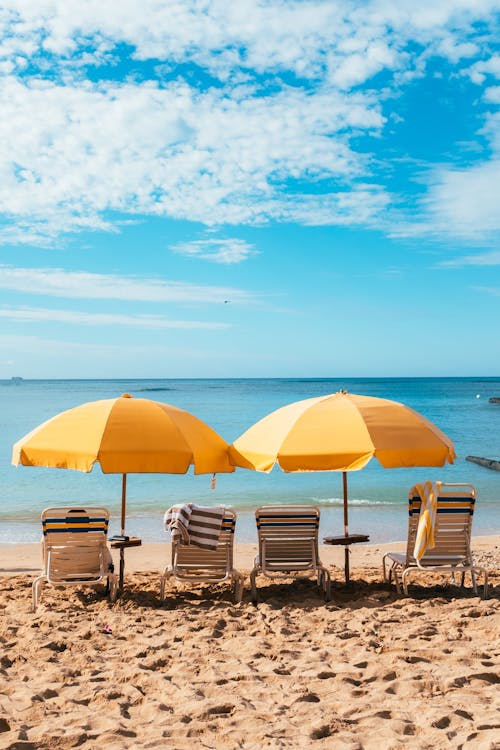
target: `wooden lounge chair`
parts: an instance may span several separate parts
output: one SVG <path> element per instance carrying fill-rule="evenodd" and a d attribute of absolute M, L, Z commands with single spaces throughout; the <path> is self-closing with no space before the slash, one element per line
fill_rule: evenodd
<path fill-rule="evenodd" d="M 483 590 L 484 599 L 488 594 L 488 571 L 474 564 L 470 548 L 471 538 L 471 530 L 475 501 L 475 488 L 469 484 L 459 484 L 443 483 L 437 498 L 437 509 L 434 536 L 435 546 L 426 550 L 425 554 L 418 561 L 414 556 L 414 551 L 421 506 L 421 498 L 417 495 L 409 495 L 409 518 L 407 548 L 405 554 L 393 552 L 386 553 L 383 558 L 383 571 L 384 581 L 394 579 L 397 591 L 401 594 L 401 586 L 408 596 L 408 586 L 411 574 L 429 571 L 436 572 L 451 572 L 454 582 L 456 573 L 461 573 L 461 583 L 463 587 L 466 573 L 470 574 L 474 592 L 477 593 L 476 574 L 482 574 L 484 583 Z M 388 571 L 386 565 L 389 560 L 391 565 Z"/>
<path fill-rule="evenodd" d="M 216 549 L 204 549 L 194 544 L 184 544 L 179 540 L 172 541 L 172 563 L 165 569 L 161 579 L 160 598 L 163 603 L 165 599 L 166 582 L 172 577 L 178 581 L 195 583 L 204 582 L 216 583 L 230 580 L 235 603 L 242 600 L 244 576 L 234 568 L 233 559 L 233 545 L 236 520 L 236 514 L 231 509 L 225 509 L 218 541 Z"/>
<path fill-rule="evenodd" d="M 113 571 L 111 555 L 107 546 L 107 534 L 109 519 L 109 511 L 99 506 L 85 509 L 65 507 L 46 508 L 41 515 L 43 535 L 42 542 L 43 565 L 42 574 L 34 580 L 32 590 L 32 611 L 36 611 L 44 582 L 58 586 L 67 585 L 97 585 L 106 581 L 110 601 L 115 601 L 117 589 L 117 581 Z"/>
<path fill-rule="evenodd" d="M 325 600 L 330 601 L 330 574 L 327 568 L 323 566 L 319 558 L 318 545 L 318 536 L 320 513 L 318 507 L 303 505 L 285 505 L 281 506 L 262 506 L 256 509 L 256 519 L 258 534 L 258 544 L 259 552 L 250 576 L 252 601 L 257 602 L 256 576 L 260 573 L 270 578 L 289 577 L 294 573 L 299 573 L 317 575 L 318 584 L 324 593 Z"/>

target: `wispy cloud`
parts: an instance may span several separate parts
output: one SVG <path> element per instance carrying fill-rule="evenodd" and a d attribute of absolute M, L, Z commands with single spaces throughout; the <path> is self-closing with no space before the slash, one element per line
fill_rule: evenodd
<path fill-rule="evenodd" d="M 414 211 L 414 218 L 407 220 L 392 213 L 393 225 L 386 226 L 390 235 L 408 237 L 426 235 L 436 238 L 451 237 L 459 241 L 479 243 L 492 240 L 500 230 L 500 213 L 498 207 L 497 187 L 500 180 L 500 130 L 494 134 L 498 141 L 493 150 L 499 150 L 491 160 L 460 169 L 441 166 L 430 171 L 425 179 L 428 186 L 427 194 L 418 201 L 418 211 Z M 495 128 L 500 125 L 500 120 L 495 121 Z"/>
<path fill-rule="evenodd" d="M 175 252 L 188 256 L 196 257 L 202 259 L 222 264 L 233 264 L 242 262 L 257 252 L 252 245 L 242 240 L 234 238 L 235 239 L 219 239 L 195 240 L 188 242 L 179 243 L 171 248 Z"/>
<path fill-rule="evenodd" d="M 498 186 L 500 179 L 500 158 L 465 169 L 440 169 L 435 172 L 425 203 L 428 211 L 428 223 L 431 230 L 467 239 L 483 238 L 500 230 L 500 213 L 498 203 Z"/>
<path fill-rule="evenodd" d="M 457 268 L 471 266 L 485 267 L 490 266 L 500 266 L 500 251 L 492 251 L 490 252 L 461 256 L 451 259 L 442 261 L 437 264 L 437 267 L 450 268 Z"/>
<path fill-rule="evenodd" d="M 121 326 L 151 329 L 224 329 L 230 327 L 229 323 L 202 321 L 170 320 L 159 316 L 149 315 L 132 315 L 101 313 L 93 313 L 77 311 L 24 307 L 17 308 L 0 308 L 0 318 L 22 323 L 52 322 L 75 325 L 98 326 Z"/>
<path fill-rule="evenodd" d="M 476 286 L 472 288 L 474 289 L 474 290 L 483 294 L 486 294 L 497 297 L 500 297 L 500 287 L 486 287 Z"/>
<path fill-rule="evenodd" d="M 201 286 L 180 282 L 172 282 L 159 279 L 152 279 L 113 275 L 99 274 L 53 268 L 19 268 L 0 265 L 0 288 L 20 292 L 66 298 L 122 300 L 150 302 L 179 303 L 199 303 L 220 304 L 229 298 L 235 303 L 250 303 L 257 298 L 251 293 L 244 290 L 229 287 Z"/>

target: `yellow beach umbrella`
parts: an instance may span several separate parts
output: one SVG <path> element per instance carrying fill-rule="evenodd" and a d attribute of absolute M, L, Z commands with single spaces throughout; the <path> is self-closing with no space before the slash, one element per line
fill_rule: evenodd
<path fill-rule="evenodd" d="M 385 468 L 424 466 L 443 466 L 447 461 L 452 464 L 456 456 L 452 441 L 435 425 L 422 415 L 403 404 L 385 399 L 339 392 L 334 394 L 294 402 L 268 414 L 235 440 L 229 450 L 231 462 L 236 466 L 268 473 L 276 463 L 286 472 L 325 471 L 342 471 L 344 495 L 344 535 L 348 537 L 348 510 L 347 471 L 362 469 L 374 456 Z M 348 562 L 346 549 L 346 573 L 348 576 Z"/>
<path fill-rule="evenodd" d="M 126 473 L 161 473 L 184 474 L 193 465 L 195 474 L 234 472 L 234 467 L 229 463 L 227 443 L 205 423 L 188 412 L 171 405 L 146 399 L 137 399 L 125 394 L 118 398 L 89 402 L 63 412 L 50 419 L 19 440 L 13 447 L 12 464 L 17 465 L 68 468 L 90 473 L 96 461 L 104 473 L 122 473 L 121 534 L 125 529 Z"/>

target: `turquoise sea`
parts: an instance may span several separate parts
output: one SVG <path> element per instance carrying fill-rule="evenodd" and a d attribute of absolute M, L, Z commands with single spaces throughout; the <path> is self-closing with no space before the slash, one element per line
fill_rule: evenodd
<path fill-rule="evenodd" d="M 40 539 L 40 511 L 51 504 L 104 504 L 112 513 L 111 533 L 118 533 L 121 491 L 120 475 L 103 475 L 98 465 L 88 474 L 67 470 L 11 466 L 12 444 L 40 423 L 66 409 L 88 401 L 117 397 L 123 393 L 173 404 L 196 414 L 230 443 L 257 420 L 279 407 L 296 400 L 333 393 L 343 388 L 352 393 L 377 396 L 406 403 L 434 422 L 453 440 L 458 457 L 454 465 L 441 468 L 383 469 L 374 458 L 363 470 L 349 473 L 350 531 L 368 533 L 372 542 L 394 541 L 406 538 L 406 505 L 408 489 L 417 481 L 428 479 L 473 483 L 477 490 L 477 507 L 474 523 L 475 535 L 500 533 L 500 474 L 465 461 L 467 454 L 500 460 L 500 405 L 489 403 L 489 397 L 500 396 L 500 378 L 256 379 L 106 380 L 0 380 L 0 543 L 34 542 Z M 263 503 L 313 503 L 321 506 L 321 535 L 342 533 L 342 474 L 335 472 L 285 474 L 277 467 L 269 475 L 238 469 L 233 475 L 218 475 L 216 490 L 210 490 L 210 476 L 129 475 L 127 487 L 127 532 L 142 537 L 144 541 L 161 541 L 167 539 L 162 524 L 163 512 L 172 504 L 184 501 L 232 506 L 238 513 L 237 541 L 255 541 L 254 508 Z"/>

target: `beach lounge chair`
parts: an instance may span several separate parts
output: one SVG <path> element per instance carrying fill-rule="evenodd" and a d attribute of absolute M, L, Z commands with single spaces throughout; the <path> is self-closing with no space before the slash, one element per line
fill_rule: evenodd
<path fill-rule="evenodd" d="M 36 578 L 32 587 L 32 611 L 36 611 L 40 598 L 42 587 L 45 582 L 58 586 L 67 585 L 97 585 L 106 581 L 110 601 L 115 601 L 117 590 L 117 581 L 113 571 L 111 555 L 106 543 L 109 518 L 109 511 L 101 506 L 83 509 L 67 507 L 52 507 L 44 510 L 41 515 L 43 535 L 42 543 L 43 566 L 41 575 Z"/>
<path fill-rule="evenodd" d="M 320 513 L 318 507 L 306 505 L 285 505 L 281 506 L 261 506 L 255 511 L 258 534 L 258 553 L 250 576 L 252 601 L 257 602 L 256 576 L 260 573 L 268 578 L 289 577 L 295 573 L 299 573 L 316 575 L 319 587 L 323 590 L 326 602 L 330 600 L 330 574 L 327 568 L 323 566 L 319 558 L 318 545 L 318 536 Z"/>
<path fill-rule="evenodd" d="M 243 575 L 234 568 L 233 559 L 233 546 L 236 521 L 236 514 L 232 510 L 225 508 L 216 549 L 205 549 L 194 544 L 183 544 L 180 538 L 172 541 L 172 552 L 171 563 L 165 570 L 161 579 L 160 598 L 163 603 L 165 599 L 166 582 L 171 578 L 181 582 L 197 583 L 202 582 L 219 583 L 217 582 L 231 581 L 232 590 L 235 602 L 240 602 L 242 598 L 244 580 Z"/>
<path fill-rule="evenodd" d="M 488 594 L 488 571 L 474 564 L 470 548 L 471 540 L 471 529 L 475 503 L 475 488 L 469 484 L 442 483 L 437 498 L 437 506 L 434 534 L 434 547 L 428 548 L 419 560 L 414 557 L 415 545 L 422 501 L 418 494 L 410 492 L 409 501 L 409 517 L 407 547 L 406 553 L 389 552 L 383 556 L 383 571 L 384 581 L 394 580 L 398 594 L 403 587 L 404 594 L 408 596 L 408 585 L 412 574 L 426 572 L 452 572 L 453 582 L 457 573 L 461 574 L 461 583 L 463 587 L 466 573 L 470 574 L 474 592 L 477 593 L 476 574 L 483 574 L 483 591 L 484 599 Z"/>

